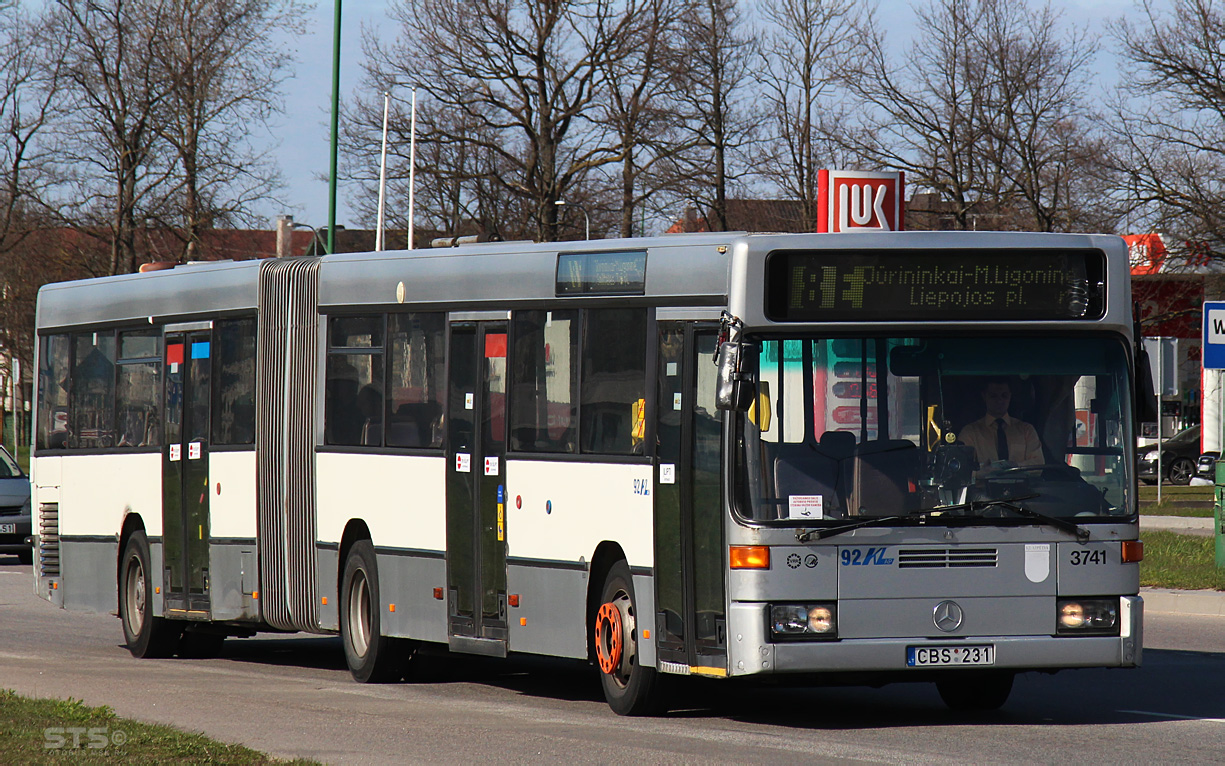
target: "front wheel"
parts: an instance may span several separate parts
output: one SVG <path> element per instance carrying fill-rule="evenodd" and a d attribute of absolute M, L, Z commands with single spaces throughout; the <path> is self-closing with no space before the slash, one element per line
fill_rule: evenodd
<path fill-rule="evenodd" d="M 612 567 L 606 578 L 594 627 L 594 641 L 604 694 L 611 709 L 619 715 L 644 715 L 656 712 L 658 707 L 657 670 L 639 665 L 637 613 L 630 573 L 625 561 L 620 561 Z"/>
<path fill-rule="evenodd" d="M 1015 675 L 1010 672 L 963 672 L 954 677 L 947 678 L 936 682 L 937 690 L 948 708 L 955 711 L 968 712 L 985 712 L 999 709 L 1007 700 L 1011 692 Z"/>
<path fill-rule="evenodd" d="M 363 683 L 383 683 L 400 681 L 405 675 L 414 652 L 410 643 L 381 635 L 381 613 L 377 566 L 373 546 L 369 540 L 360 540 L 352 545 L 347 555 L 342 581 L 340 619 L 341 634 L 347 663 L 354 679 Z"/>
<path fill-rule="evenodd" d="M 171 656 L 175 653 L 183 628 L 178 622 L 153 615 L 153 590 L 150 584 L 149 549 L 145 533 L 139 530 L 132 533 L 125 546 L 120 570 L 119 597 L 119 609 L 126 644 L 132 655 L 138 658 L 162 658 Z"/>

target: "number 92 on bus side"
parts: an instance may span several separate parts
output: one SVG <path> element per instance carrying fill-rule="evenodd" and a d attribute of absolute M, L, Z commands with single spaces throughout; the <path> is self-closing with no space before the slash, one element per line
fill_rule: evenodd
<path fill-rule="evenodd" d="M 986 644 L 984 645 L 951 645 L 911 646 L 907 648 L 907 666 L 914 667 L 964 666 L 995 665 L 994 645 Z"/>

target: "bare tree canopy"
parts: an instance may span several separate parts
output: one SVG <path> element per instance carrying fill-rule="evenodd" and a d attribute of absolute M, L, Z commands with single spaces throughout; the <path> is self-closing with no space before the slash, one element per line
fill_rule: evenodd
<path fill-rule="evenodd" d="M 1150 2 L 1142 4 L 1143 20 L 1137 23 L 1121 21 L 1113 29 L 1128 65 L 1123 84 L 1124 95 L 1131 99 L 1117 103 L 1117 169 L 1125 176 L 1127 197 L 1143 224 L 1221 255 L 1225 253 L 1225 7 L 1217 0 L 1173 0 L 1171 9 L 1165 12 Z"/>

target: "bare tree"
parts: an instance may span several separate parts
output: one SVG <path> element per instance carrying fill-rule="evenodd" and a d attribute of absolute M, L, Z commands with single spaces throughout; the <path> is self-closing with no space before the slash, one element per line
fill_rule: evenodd
<path fill-rule="evenodd" d="M 757 45 L 735 0 L 696 0 L 682 17 L 680 28 L 681 57 L 677 61 L 675 73 L 680 91 L 683 126 L 682 140 L 689 150 L 670 158 L 666 169 L 673 192 L 693 206 L 712 231 L 729 229 L 728 204 L 729 190 L 749 176 L 752 169 L 746 155 L 756 136 L 756 124 L 742 102 L 749 84 L 749 70 Z"/>
<path fill-rule="evenodd" d="M 165 0 L 163 22 L 150 42 L 153 60 L 168 88 L 154 124 L 156 135 L 170 146 L 178 166 L 168 209 L 170 229 L 182 231 L 184 259 L 196 256 L 201 232 L 217 223 L 247 219 L 251 203 L 270 198 L 279 184 L 277 169 L 249 141 L 253 132 L 283 108 L 278 88 L 288 75 L 293 56 L 274 35 L 303 32 L 302 11 L 310 9 L 291 0 Z"/>
<path fill-rule="evenodd" d="M 643 0 L 576 0 L 569 2 L 482 0 L 397 0 L 390 14 L 399 27 L 400 39 L 389 45 L 372 38 L 367 45 L 371 81 L 385 88 L 393 83 L 418 85 L 438 108 L 462 117 L 426 125 L 420 140 L 454 148 L 464 144 L 496 158 L 504 174 L 483 178 L 484 183 L 497 185 L 502 193 L 522 199 L 530 211 L 531 231 L 538 240 L 557 238 L 558 200 L 567 199 L 593 169 L 616 160 L 618 155 L 589 124 L 594 100 L 601 95 L 602 75 L 608 62 L 624 55 Z"/>
<path fill-rule="evenodd" d="M 1173 0 L 1168 13 L 1147 0 L 1142 5 L 1143 20 L 1136 24 L 1120 20 L 1113 29 L 1128 67 L 1122 91 L 1134 100 L 1117 104 L 1117 169 L 1125 176 L 1128 201 L 1149 226 L 1169 232 L 1177 240 L 1195 242 L 1218 256 L 1225 254 L 1225 12 L 1217 0 Z"/>
<path fill-rule="evenodd" d="M 771 27 L 763 35 L 762 55 L 763 65 L 758 77 L 764 89 L 763 100 L 770 110 L 771 138 L 775 148 L 770 158 L 771 177 L 788 197 L 801 202 L 801 225 L 808 230 L 815 230 L 817 225 L 818 171 L 838 150 L 822 137 L 823 120 L 837 111 L 836 102 L 828 97 L 837 74 L 831 67 L 831 53 L 845 49 L 853 33 L 853 7 L 848 0 L 766 0 L 759 11 Z"/>

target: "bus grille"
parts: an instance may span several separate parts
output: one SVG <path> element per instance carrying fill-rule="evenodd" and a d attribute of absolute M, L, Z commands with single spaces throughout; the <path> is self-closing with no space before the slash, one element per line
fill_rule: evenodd
<path fill-rule="evenodd" d="M 983 567 L 992 568 L 996 566 L 998 557 L 996 548 L 958 548 L 954 549 L 901 549 L 898 553 L 898 568 L 964 568 Z"/>
<path fill-rule="evenodd" d="M 58 515 L 58 503 L 41 503 L 39 507 L 38 545 L 39 553 L 39 576 L 44 577 L 59 577 L 61 572 L 60 559 L 60 545 Z"/>
<path fill-rule="evenodd" d="M 260 273 L 259 317 L 257 427 L 258 485 L 258 545 L 262 618 L 272 626 L 284 630 L 318 631 L 317 609 L 314 442 L 318 360 L 318 258 L 264 260 Z"/>

